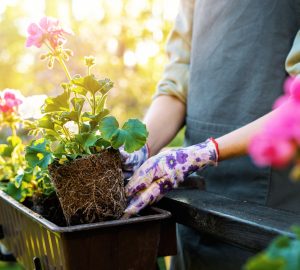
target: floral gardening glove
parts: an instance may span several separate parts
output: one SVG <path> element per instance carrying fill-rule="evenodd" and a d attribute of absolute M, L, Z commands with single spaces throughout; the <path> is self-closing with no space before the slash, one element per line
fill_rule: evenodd
<path fill-rule="evenodd" d="M 157 155 L 150 158 L 135 172 L 125 188 L 125 190 L 127 197 L 133 197 L 125 211 L 124 217 L 128 217 L 137 213 L 146 206 L 155 202 L 162 198 L 164 194 L 173 188 L 175 188 L 190 174 L 208 165 L 216 165 L 218 158 L 218 145 L 212 137 L 203 143 L 197 144 L 189 147 L 169 150 L 162 152 Z"/>
<path fill-rule="evenodd" d="M 130 178 L 137 169 L 148 159 L 149 155 L 149 149 L 146 143 L 141 149 L 132 153 L 127 153 L 122 146 L 119 150 L 121 154 L 122 166 L 124 177 L 126 179 Z"/>

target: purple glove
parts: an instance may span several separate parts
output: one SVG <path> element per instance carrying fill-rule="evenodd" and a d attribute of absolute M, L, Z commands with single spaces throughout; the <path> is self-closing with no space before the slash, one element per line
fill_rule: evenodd
<path fill-rule="evenodd" d="M 218 160 L 218 147 L 216 142 L 212 137 L 203 143 L 197 144 L 189 147 L 169 150 L 162 152 L 157 155 L 150 158 L 136 171 L 125 188 L 126 195 L 129 197 L 133 196 L 127 208 L 126 208 L 124 216 L 127 217 L 137 213 L 146 206 L 155 202 L 162 198 L 164 194 L 173 188 L 177 187 L 179 183 L 183 181 L 188 175 L 208 165 L 216 165 Z"/>
<path fill-rule="evenodd" d="M 126 179 L 130 178 L 137 169 L 148 159 L 149 155 L 149 149 L 147 145 L 146 143 L 141 149 L 132 153 L 127 153 L 122 146 L 119 150 L 121 154 L 122 166 L 124 177 Z"/>

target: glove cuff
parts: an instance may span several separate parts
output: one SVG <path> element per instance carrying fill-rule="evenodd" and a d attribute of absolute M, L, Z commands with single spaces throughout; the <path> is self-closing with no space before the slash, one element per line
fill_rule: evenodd
<path fill-rule="evenodd" d="M 219 146 L 216 140 L 214 139 L 216 138 L 210 137 L 209 140 L 214 144 L 215 148 L 216 156 L 216 161 L 215 159 L 216 165 L 218 163 L 219 159 Z"/>

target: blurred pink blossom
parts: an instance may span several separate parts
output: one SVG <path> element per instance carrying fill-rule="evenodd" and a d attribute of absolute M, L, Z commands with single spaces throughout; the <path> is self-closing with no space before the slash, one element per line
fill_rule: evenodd
<path fill-rule="evenodd" d="M 252 157 L 257 165 L 262 166 L 266 166 L 271 165 L 277 167 L 283 167 L 287 165 L 291 160 L 295 153 L 296 149 L 296 144 L 288 140 L 280 139 L 263 134 L 258 134 L 253 138 L 249 147 L 249 152 Z"/>
<path fill-rule="evenodd" d="M 0 96 L 0 111 L 4 113 L 10 113 L 16 110 L 21 103 L 22 105 L 22 99 L 18 92 L 15 92 L 17 91 L 11 89 L 7 89 L 2 92 Z"/>
<path fill-rule="evenodd" d="M 39 48 L 41 47 L 44 41 L 44 34 L 42 30 L 37 24 L 33 23 L 31 23 L 28 27 L 27 31 L 29 35 L 26 41 L 26 46 L 29 47 L 33 45 Z"/>
<path fill-rule="evenodd" d="M 30 24 L 27 30 L 27 31 L 29 35 L 26 42 L 26 46 L 29 47 L 33 45 L 39 48 L 43 45 L 42 44 L 48 41 L 50 45 L 53 49 L 56 49 L 59 45 L 63 44 L 66 40 L 64 35 L 67 34 L 72 34 L 71 30 L 67 30 L 62 28 L 58 19 L 50 17 L 43 17 L 39 22 L 39 24 L 33 23 Z"/>
<path fill-rule="evenodd" d="M 300 78 L 296 77 L 291 77 L 286 80 L 284 87 L 285 94 L 277 99 L 274 104 L 274 108 L 277 108 L 277 113 L 268 121 L 260 132 L 253 137 L 249 145 L 249 153 L 252 157 L 255 163 L 262 166 L 272 165 L 276 167 L 282 167 L 287 165 L 294 158 L 300 143 Z"/>
<path fill-rule="evenodd" d="M 300 78 L 298 77 L 294 77 L 294 78 L 290 84 L 289 87 L 289 92 L 291 96 L 296 102 L 300 102 Z"/>

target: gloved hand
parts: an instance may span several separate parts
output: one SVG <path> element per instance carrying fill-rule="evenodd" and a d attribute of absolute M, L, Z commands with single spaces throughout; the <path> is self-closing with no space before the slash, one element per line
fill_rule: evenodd
<path fill-rule="evenodd" d="M 125 180 L 126 179 L 130 178 L 137 169 L 148 159 L 149 155 L 149 149 L 146 143 L 142 148 L 132 153 L 127 153 L 122 146 L 119 150 L 121 155 L 122 164 L 122 168 L 124 176 Z"/>
<path fill-rule="evenodd" d="M 179 183 L 183 181 L 188 175 L 208 165 L 216 165 L 218 160 L 218 147 L 216 142 L 212 137 L 203 143 L 198 144 L 184 148 L 168 150 L 150 158 L 135 172 L 125 188 L 126 196 L 132 198 L 124 214 L 125 218 L 137 213 L 146 206 L 155 202 L 162 198 L 164 194 L 173 188 L 177 187 Z"/>

